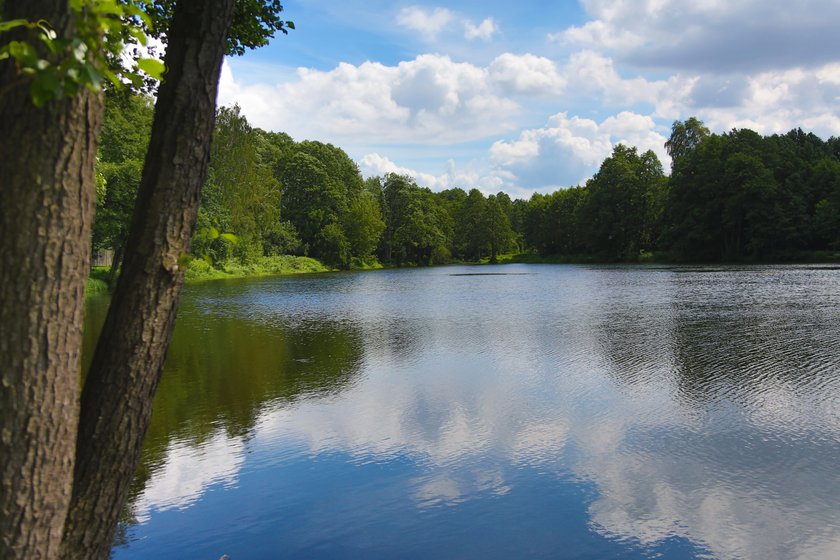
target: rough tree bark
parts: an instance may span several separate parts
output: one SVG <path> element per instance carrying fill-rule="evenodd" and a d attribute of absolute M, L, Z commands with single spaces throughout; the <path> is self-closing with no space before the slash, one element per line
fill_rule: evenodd
<path fill-rule="evenodd" d="M 6 59 L 0 66 L 0 241 L 0 412 L 0 558 L 55 558 L 59 550 L 62 528 L 70 499 L 76 428 L 84 290 L 90 259 L 90 231 L 94 209 L 94 163 L 102 110 L 102 97 L 88 92 L 36 108 L 31 101 L 28 82 L 17 76 L 14 63 Z M 71 36 L 74 31 L 66 0 L 32 0 L 25 2 L 0 2 L 0 19 L 48 20 L 61 36 Z"/>
<path fill-rule="evenodd" d="M 129 237 L 126 243 L 123 267 L 82 394 L 72 499 L 61 549 L 61 558 L 107 559 L 120 511 L 136 469 L 151 413 L 153 399 L 171 335 L 184 277 L 179 262 L 187 252 L 196 217 L 200 191 L 206 177 L 215 114 L 217 87 L 229 27 L 233 16 L 234 0 L 179 0 L 168 35 L 165 80 L 159 90 L 151 136 Z"/>

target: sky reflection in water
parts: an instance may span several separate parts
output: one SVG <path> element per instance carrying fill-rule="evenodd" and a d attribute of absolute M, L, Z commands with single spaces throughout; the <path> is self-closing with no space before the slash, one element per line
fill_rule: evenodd
<path fill-rule="evenodd" d="M 466 276 L 476 269 L 457 267 L 213 283 L 188 287 L 161 388 L 146 450 L 115 558 L 219 558 L 411 558 L 837 558 L 840 551 L 840 383 L 840 271 L 817 267 L 647 268 L 508 265 L 479 271 L 529 274 Z M 90 315 L 94 324 L 102 310 L 94 300 Z"/>

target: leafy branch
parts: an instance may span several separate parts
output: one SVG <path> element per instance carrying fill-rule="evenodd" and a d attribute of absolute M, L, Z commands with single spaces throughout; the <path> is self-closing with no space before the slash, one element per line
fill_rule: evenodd
<path fill-rule="evenodd" d="M 75 19 L 77 34 L 72 38 L 60 37 L 48 21 L 42 20 L 33 22 L 23 19 L 0 21 L 0 34 L 16 31 L 19 38 L 0 45 L 0 60 L 13 59 L 18 73 L 22 80 L 30 80 L 31 101 L 37 106 L 43 106 L 49 101 L 76 95 L 84 88 L 94 91 L 101 91 L 106 81 L 118 89 L 127 83 L 139 88 L 143 85 L 144 78 L 141 72 L 156 80 L 162 80 L 165 68 L 162 62 L 152 58 L 138 58 L 130 69 L 119 62 L 127 40 L 146 46 L 149 40 L 142 28 L 151 26 L 151 19 L 141 7 L 143 0 L 129 0 L 121 3 L 116 0 L 70 0 L 70 7 Z"/>

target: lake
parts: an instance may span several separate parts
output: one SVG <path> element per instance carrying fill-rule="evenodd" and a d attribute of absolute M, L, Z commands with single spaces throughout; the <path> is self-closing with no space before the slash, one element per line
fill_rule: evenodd
<path fill-rule="evenodd" d="M 610 558 L 837 559 L 840 550 L 840 270 L 826 266 L 755 266 L 723 267 L 510 265 L 375 271 L 211 282 L 186 286 L 142 461 L 112 555 L 118 560 L 161 558 L 216 560 L 225 553 L 232 559 L 412 559 Z M 87 352 L 108 300 L 91 298 L 86 337 Z"/>

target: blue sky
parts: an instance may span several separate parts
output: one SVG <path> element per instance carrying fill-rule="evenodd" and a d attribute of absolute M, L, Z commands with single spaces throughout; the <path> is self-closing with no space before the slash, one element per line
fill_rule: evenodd
<path fill-rule="evenodd" d="M 237 102 L 253 125 L 290 134 L 294 138 L 330 142 L 346 150 L 366 176 L 395 172 L 414 176 L 420 184 L 438 190 L 450 187 L 479 188 L 487 194 L 502 190 L 520 198 L 584 182 L 618 142 L 656 151 L 667 170 L 669 162 L 662 146 L 674 120 L 697 115 L 716 133 L 743 126 L 768 135 L 800 126 L 825 138 L 840 134 L 840 6 L 837 0 L 596 0 L 544 2 L 518 1 L 406 2 L 290 0 L 284 3 L 286 18 L 295 21 L 297 29 L 274 39 L 268 47 L 225 61 L 218 102 L 227 106 Z"/>

